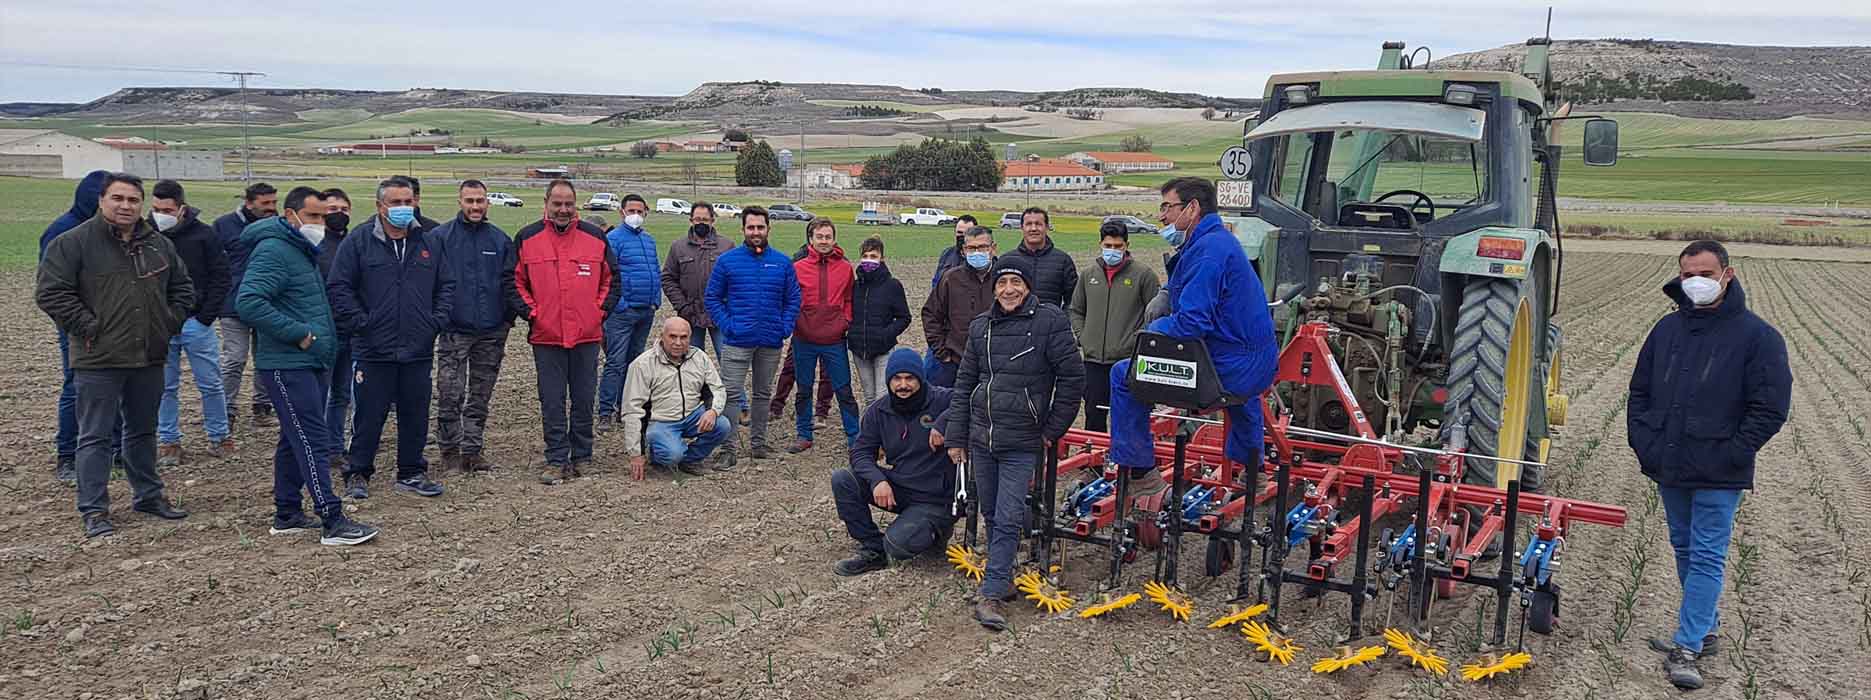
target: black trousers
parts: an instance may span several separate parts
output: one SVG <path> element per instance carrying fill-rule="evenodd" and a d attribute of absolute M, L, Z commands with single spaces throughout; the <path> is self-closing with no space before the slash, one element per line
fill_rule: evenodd
<path fill-rule="evenodd" d="M 163 485 L 156 468 L 156 421 L 164 383 L 163 366 L 129 369 L 74 369 L 78 431 L 75 465 L 78 474 L 77 507 L 81 513 L 106 513 L 109 509 L 108 483 L 112 466 L 112 435 L 122 426 L 122 456 L 135 503 L 144 503 L 162 495 Z"/>
<path fill-rule="evenodd" d="M 384 426 L 391 408 L 395 409 L 397 417 L 396 475 L 398 480 L 408 479 L 426 473 L 427 465 L 423 452 L 426 442 L 432 393 L 431 374 L 432 360 L 401 363 L 358 360 L 355 364 L 353 379 L 355 414 L 351 447 L 346 467 L 349 474 L 361 474 L 368 478 L 374 474 L 374 459 L 379 450 Z"/>
<path fill-rule="evenodd" d="M 1108 432 L 1108 408 L 1099 408 L 1099 406 L 1109 407 L 1111 384 L 1110 376 L 1113 365 L 1093 363 L 1088 361 L 1084 363 L 1086 371 L 1085 406 L 1085 426 L 1088 431 L 1101 432 Z"/>
<path fill-rule="evenodd" d="M 561 466 L 591 460 L 593 447 L 593 417 L 598 377 L 598 359 L 601 343 L 591 342 L 571 348 L 531 345 L 536 365 L 538 393 L 542 412 L 546 463 L 551 466 Z"/>

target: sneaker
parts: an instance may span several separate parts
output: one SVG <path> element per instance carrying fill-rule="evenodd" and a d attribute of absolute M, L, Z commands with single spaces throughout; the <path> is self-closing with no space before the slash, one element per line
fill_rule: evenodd
<path fill-rule="evenodd" d="M 182 448 L 180 443 L 174 444 L 163 444 L 158 446 L 156 466 L 161 467 L 174 467 L 180 464 L 182 457 Z"/>
<path fill-rule="evenodd" d="M 208 454 L 214 458 L 222 458 L 234 454 L 237 450 L 237 445 L 232 437 L 228 437 L 216 442 L 211 442 L 208 448 Z"/>
<path fill-rule="evenodd" d="M 65 486 L 75 486 L 77 481 L 74 456 L 67 455 L 58 457 L 57 464 L 55 468 L 55 479 Z"/>
<path fill-rule="evenodd" d="M 868 549 L 860 549 L 850 558 L 837 562 L 834 566 L 834 573 L 840 576 L 855 576 L 874 571 L 885 569 L 887 565 L 887 559 L 885 553 Z"/>
<path fill-rule="evenodd" d="M 813 441 L 806 439 L 800 439 L 787 449 L 788 453 L 793 454 L 798 454 L 811 449 L 813 445 Z"/>
<path fill-rule="evenodd" d="M 301 511 L 294 511 L 287 514 L 278 514 L 273 518 L 269 533 L 275 535 L 295 534 L 306 531 L 320 529 L 320 523 Z"/>
<path fill-rule="evenodd" d="M 393 489 L 398 492 L 426 497 L 435 497 L 443 495 L 445 491 L 442 485 L 431 480 L 426 473 L 419 473 L 414 476 L 398 480 Z"/>
<path fill-rule="evenodd" d="M 114 527 L 105 513 L 92 513 L 83 515 L 83 525 L 86 539 L 114 535 Z"/>
<path fill-rule="evenodd" d="M 1698 658 L 1705 658 L 1718 654 L 1721 641 L 1719 635 L 1711 634 L 1703 637 L 1702 649 L 1698 654 Z M 1649 646 L 1652 650 L 1666 655 L 1677 648 L 1674 640 L 1667 637 L 1652 637 L 1647 640 Z"/>
<path fill-rule="evenodd" d="M 482 455 L 479 454 L 463 455 L 461 468 L 465 471 L 470 472 L 490 472 L 494 470 L 494 466 L 487 462 Z"/>
<path fill-rule="evenodd" d="M 1701 689 L 1704 685 L 1698 664 L 1699 655 L 1678 646 L 1669 652 L 1663 665 L 1667 678 L 1675 687 L 1685 690 Z"/>
<path fill-rule="evenodd" d="M 345 499 L 367 499 L 369 495 L 368 484 L 369 478 L 358 473 L 345 476 L 344 481 L 346 488 Z"/>
<path fill-rule="evenodd" d="M 561 483 L 568 478 L 569 466 L 547 464 L 542 470 L 539 477 L 540 483 L 547 485 L 556 485 Z"/>
<path fill-rule="evenodd" d="M 997 632 L 1004 631 L 1007 627 L 1007 622 L 1003 612 L 1004 603 L 1000 599 L 990 598 L 985 598 L 976 603 L 973 614 L 974 620 L 989 630 Z"/>
<path fill-rule="evenodd" d="M 352 520 L 340 514 L 335 514 L 323 522 L 320 545 L 345 546 L 361 544 L 374 538 L 379 532 L 376 527 Z"/>

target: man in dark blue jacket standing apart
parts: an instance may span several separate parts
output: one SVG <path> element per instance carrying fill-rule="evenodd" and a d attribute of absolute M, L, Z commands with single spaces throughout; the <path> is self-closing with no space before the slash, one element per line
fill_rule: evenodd
<path fill-rule="evenodd" d="M 1638 356 L 1628 394 L 1627 435 L 1643 473 L 1657 483 L 1675 556 L 1677 578 L 1684 592 L 1673 639 L 1651 639 L 1651 647 L 1666 654 L 1664 669 L 1669 680 L 1680 689 L 1702 688 L 1698 659 L 1717 641 L 1717 610 L 1732 526 L 1743 490 L 1753 489 L 1756 455 L 1787 421 L 1792 380 L 1784 340 L 1777 330 L 1751 312 L 1724 247 L 1715 241 L 1696 241 L 1679 255 L 1679 275 L 1664 285 L 1663 291 L 1679 308 L 1655 324 Z"/>
<path fill-rule="evenodd" d="M 231 289 L 238 289 L 242 281 L 250 252 L 241 237 L 245 228 L 254 222 L 277 215 L 278 194 L 274 186 L 257 181 L 244 189 L 244 206 L 216 219 L 212 225 L 227 257 Z M 237 425 L 242 381 L 256 337 L 253 331 L 236 313 L 232 304 L 223 304 L 218 330 L 221 344 L 219 356 L 223 390 L 227 400 L 227 412 L 230 425 Z M 271 425 L 271 402 L 260 382 L 253 385 L 250 404 L 252 424 L 257 428 Z"/>
<path fill-rule="evenodd" d="M 1250 400 L 1228 409 L 1229 429 L 1225 439 L 1225 455 L 1231 460 L 1258 470 L 1262 451 L 1264 420 L 1261 406 L 1254 399 L 1270 388 L 1276 368 L 1278 351 L 1264 287 L 1238 241 L 1218 216 L 1215 184 L 1202 178 L 1186 177 L 1171 180 L 1161 187 L 1160 221 L 1167 226 L 1161 233 L 1177 250 L 1165 290 L 1171 305 L 1169 314 L 1146 325 L 1148 331 L 1182 339 L 1200 339 L 1205 343 L 1226 392 Z M 1132 397 L 1129 377 L 1132 360 L 1117 361 L 1110 372 L 1110 400 L 1111 458 L 1135 484 L 1128 491 L 1136 496 L 1162 490 L 1164 484 L 1156 468 L 1153 440 L 1149 426 L 1151 407 Z"/>
<path fill-rule="evenodd" d="M 430 378 L 436 334 L 451 317 L 455 283 L 416 221 L 414 188 L 404 178 L 394 177 L 378 183 L 375 228 L 351 234 L 339 248 L 328 284 L 336 324 L 349 330 L 355 366 L 352 376 L 356 416 L 345 476 L 346 498 L 366 499 L 385 420 L 393 403 L 397 414 L 397 491 L 426 497 L 441 496 L 444 488 L 430 479 L 422 452 L 426 442 L 431 396 Z"/>
<path fill-rule="evenodd" d="M 849 451 L 849 468 L 834 471 L 830 480 L 837 513 L 860 548 L 854 556 L 836 564 L 833 571 L 840 576 L 852 576 L 885 568 L 888 558 L 907 560 L 925 552 L 939 550 L 947 541 L 956 518 L 950 511 L 957 484 L 957 472 L 945 449 L 942 435 L 951 398 L 950 390 L 923 382 L 922 357 L 913 349 L 899 348 L 890 353 L 886 370 L 889 388 L 886 398 L 871 404 L 865 410 L 856 444 Z M 885 532 L 879 532 L 870 510 L 873 506 L 898 515 Z M 880 449 L 885 460 L 880 464 L 878 456 Z"/>
<path fill-rule="evenodd" d="M 77 482 L 75 463 L 78 428 L 76 413 L 76 389 L 70 363 L 69 337 L 63 329 L 58 329 L 58 340 L 63 377 L 57 405 L 57 422 L 55 443 L 56 461 L 55 478 L 69 486 L 75 486 Z M 76 187 L 72 206 L 45 229 L 39 243 L 40 257 L 42 261 L 47 248 L 57 236 L 95 217 L 104 182 L 110 174 L 104 170 L 96 170 L 87 174 Z M 121 429 L 113 435 L 113 454 L 119 453 L 121 444 Z"/>
<path fill-rule="evenodd" d="M 342 474 L 345 463 L 344 447 L 353 391 L 352 380 L 354 375 L 349 336 L 340 331 L 335 334 L 337 354 L 333 369 L 328 373 L 326 399 L 324 412 L 326 432 L 331 444 L 327 454 L 329 471 L 335 474 Z M 349 234 L 352 205 L 346 192 L 340 188 L 325 189 L 321 194 L 326 209 L 325 222 L 326 234 L 317 245 L 317 268 L 321 279 L 328 279 L 337 251 Z M 370 227 L 372 219 L 368 219 L 359 228 Z"/>
<path fill-rule="evenodd" d="M 444 470 L 487 471 L 492 469 L 483 456 L 486 421 L 514 314 L 507 306 L 500 279 L 511 244 L 511 237 L 486 217 L 490 205 L 485 184 L 472 179 L 462 182 L 458 190 L 459 214 L 425 236 L 455 284 L 453 305 L 437 342 L 438 365 L 435 386 L 437 405 L 437 439 Z"/>
<path fill-rule="evenodd" d="M 722 338 L 720 370 L 728 393 L 730 423 L 738 423 L 742 400 L 752 393 L 749 456 L 755 460 L 770 457 L 766 433 L 770 401 L 785 339 L 793 334 L 802 296 L 790 257 L 769 247 L 768 215 L 762 207 L 750 206 L 742 212 L 744 244 L 722 254 L 716 261 L 704 293 L 704 306 Z M 739 448 L 730 442 L 715 463 L 717 471 L 732 467 Z"/>
<path fill-rule="evenodd" d="M 656 313 L 662 302 L 661 266 L 658 260 L 656 240 L 643 228 L 648 205 L 641 195 L 625 194 L 622 203 L 622 223 L 607 234 L 607 244 L 617 263 L 616 283 L 620 290 L 618 302 L 604 321 L 605 360 L 598 393 L 598 431 L 605 431 L 618 414 L 628 367 L 644 350 Z"/>

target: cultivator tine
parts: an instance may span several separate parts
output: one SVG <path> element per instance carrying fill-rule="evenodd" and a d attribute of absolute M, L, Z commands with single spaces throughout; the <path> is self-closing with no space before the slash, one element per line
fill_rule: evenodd
<path fill-rule="evenodd" d="M 1431 543 L 1429 517 L 1432 483 L 1431 469 L 1420 471 L 1418 487 L 1418 511 L 1416 516 L 1417 546 L 1411 573 L 1411 629 L 1420 632 L 1428 616 L 1433 596 L 1433 589 L 1427 569 L 1428 548 Z"/>
<path fill-rule="evenodd" d="M 1282 589 L 1284 582 L 1284 562 L 1290 548 L 1288 544 L 1290 525 L 1285 517 L 1289 506 L 1290 466 L 1289 462 L 1281 462 L 1276 473 L 1276 491 L 1275 506 L 1271 516 L 1273 527 L 1268 547 L 1263 550 L 1266 559 L 1263 572 L 1264 581 L 1271 587 L 1268 618 L 1273 624 L 1278 625 Z"/>
<path fill-rule="evenodd" d="M 1246 601 L 1253 578 L 1251 562 L 1254 537 L 1255 519 L 1255 499 L 1259 491 L 1258 476 L 1263 464 L 1264 457 L 1258 456 L 1253 464 L 1244 465 L 1243 481 L 1244 485 L 1244 500 L 1242 514 L 1237 535 L 1237 557 L 1236 562 L 1238 578 L 1235 601 Z M 1264 454 L 1264 446 L 1262 451 L 1257 454 Z"/>
<path fill-rule="evenodd" d="M 1180 538 L 1183 522 L 1182 503 L 1187 488 L 1186 457 L 1189 435 L 1188 431 L 1179 429 L 1175 435 L 1172 473 L 1171 496 L 1163 505 L 1168 517 L 1164 546 L 1166 559 L 1158 569 L 1157 579 L 1172 587 L 1176 586 L 1178 577 Z"/>
<path fill-rule="evenodd" d="M 1526 667 L 1532 662 L 1532 656 L 1524 652 L 1515 652 L 1496 657 L 1493 653 L 1485 654 L 1475 662 L 1460 667 L 1460 674 L 1463 679 L 1472 682 L 1490 679 L 1496 676 Z"/>
<path fill-rule="evenodd" d="M 1370 540 L 1368 535 L 1372 517 L 1373 502 L 1377 494 L 1374 476 L 1368 474 L 1363 477 L 1362 486 L 1365 493 L 1361 508 L 1360 535 L 1357 539 L 1358 545 L 1356 550 L 1350 609 L 1350 627 L 1347 639 L 1348 643 L 1364 636 L 1362 629 L 1362 619 L 1367 595 Z"/>
<path fill-rule="evenodd" d="M 1110 538 L 1110 572 L 1106 590 L 1117 591 L 1121 585 L 1122 570 L 1126 553 L 1131 543 L 1125 541 L 1129 538 L 1131 527 L 1129 521 L 1135 517 L 1133 507 L 1130 502 L 1129 484 L 1131 480 L 1124 467 L 1120 466 L 1115 470 L 1117 477 L 1115 488 L 1116 517 L 1112 521 L 1108 534 Z"/>
<path fill-rule="evenodd" d="M 1507 490 L 1500 560 L 1501 564 L 1499 578 L 1496 582 L 1497 610 L 1494 628 L 1493 644 L 1497 647 L 1505 643 L 1508 605 L 1513 593 L 1514 582 L 1513 578 L 1516 542 L 1516 525 L 1519 518 L 1518 509 L 1522 481 L 1515 479 L 1507 483 Z"/>

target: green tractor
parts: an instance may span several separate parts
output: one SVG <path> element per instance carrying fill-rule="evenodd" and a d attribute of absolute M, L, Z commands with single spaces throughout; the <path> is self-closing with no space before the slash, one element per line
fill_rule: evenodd
<path fill-rule="evenodd" d="M 1538 491 L 1542 474 L 1508 460 L 1545 462 L 1551 427 L 1564 424 L 1566 401 L 1558 382 L 1562 335 L 1556 320 L 1562 254 L 1555 195 L 1561 160 L 1555 127 L 1572 118 L 1552 97 L 1547 38 L 1529 40 L 1522 72 L 1435 70 L 1413 64 L 1402 43 L 1385 43 L 1378 70 L 1277 74 L 1267 82 L 1262 111 L 1247 123 L 1242 144 L 1221 156 L 1220 207 L 1258 269 L 1284 332 L 1309 319 L 1329 321 L 1336 329 L 1334 349 L 1360 409 L 1385 439 L 1404 440 L 1420 429 L 1437 429 L 1439 443 L 1471 453 L 1465 479 L 1500 487 L 1513 478 Z M 1281 395 L 1300 426 L 1343 433 L 1355 425 L 1350 411 L 1330 393 L 1307 389 Z M 1616 163 L 1617 122 L 1592 117 L 1583 125 L 1584 163 L 1600 167 Z"/>

